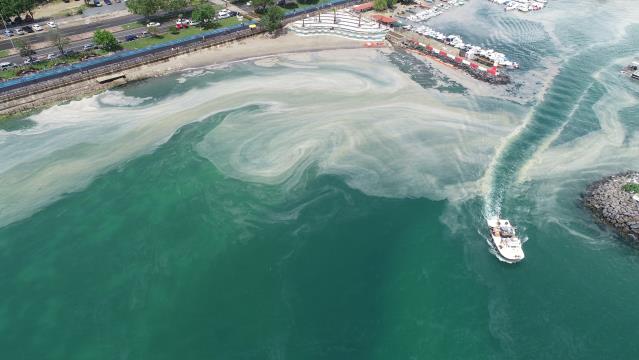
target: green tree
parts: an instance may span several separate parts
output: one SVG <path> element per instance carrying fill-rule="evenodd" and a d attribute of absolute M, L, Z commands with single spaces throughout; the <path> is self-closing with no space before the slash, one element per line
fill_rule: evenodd
<path fill-rule="evenodd" d="M 162 8 L 164 4 L 164 0 L 128 0 L 126 3 L 127 7 L 132 13 L 143 16 L 147 18 L 157 13 Z"/>
<path fill-rule="evenodd" d="M 374 9 L 378 11 L 382 11 L 388 8 L 388 0 L 374 0 L 373 5 Z"/>
<path fill-rule="evenodd" d="M 203 27 L 211 27 L 215 26 L 215 16 L 218 9 L 206 1 L 201 3 L 197 4 L 194 8 L 192 12 L 192 18 L 193 20 L 201 23 Z"/>
<path fill-rule="evenodd" d="M 147 30 L 152 37 L 159 37 L 159 28 L 157 27 L 148 27 Z"/>
<path fill-rule="evenodd" d="M 284 17 L 284 10 L 278 6 L 272 5 L 267 10 L 265 14 L 261 17 L 260 22 L 262 26 L 268 30 L 266 31 L 273 32 L 277 30 L 277 29 L 281 27 L 282 21 Z"/>
<path fill-rule="evenodd" d="M 274 5 L 275 5 L 275 0 L 252 0 L 252 5 L 254 8 L 256 12 L 263 12 L 268 8 Z"/>
<path fill-rule="evenodd" d="M 21 57 L 29 57 L 29 58 L 36 53 L 32 48 L 31 44 L 24 39 L 20 38 L 15 41 L 15 46 L 19 49 L 19 53 Z"/>
<path fill-rule="evenodd" d="M 161 9 L 167 11 L 171 12 L 175 12 L 185 8 L 192 4 L 190 0 L 165 0 L 163 1 L 162 2 Z"/>
<path fill-rule="evenodd" d="M 64 55 L 64 50 L 70 43 L 70 39 L 66 37 L 65 38 L 61 32 L 57 29 L 49 34 L 50 40 L 53 44 L 59 51 L 61 55 Z"/>
<path fill-rule="evenodd" d="M 170 12 L 175 12 L 191 5 L 192 0 L 127 0 L 127 6 L 130 11 L 135 14 L 141 15 L 147 18 L 151 17 L 159 11 L 162 10 Z"/>
<path fill-rule="evenodd" d="M 95 31 L 93 38 L 93 42 L 99 47 L 104 50 L 109 51 L 114 51 L 120 48 L 120 46 L 117 40 L 113 34 L 105 30 L 100 29 Z"/>
<path fill-rule="evenodd" d="M 10 17 L 23 15 L 21 14 L 26 13 L 33 17 L 33 10 L 37 4 L 37 0 L 0 0 L 0 14 L 4 17 L 5 21 Z"/>

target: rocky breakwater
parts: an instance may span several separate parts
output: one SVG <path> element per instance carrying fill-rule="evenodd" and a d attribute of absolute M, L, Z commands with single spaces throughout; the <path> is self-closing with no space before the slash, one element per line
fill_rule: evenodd
<path fill-rule="evenodd" d="M 634 242 L 639 243 L 639 193 L 636 192 L 639 188 L 639 172 L 627 172 L 607 177 L 590 185 L 587 189 L 583 198 L 585 206 L 590 209 L 599 220 L 614 227 L 624 236 L 629 238 Z"/>

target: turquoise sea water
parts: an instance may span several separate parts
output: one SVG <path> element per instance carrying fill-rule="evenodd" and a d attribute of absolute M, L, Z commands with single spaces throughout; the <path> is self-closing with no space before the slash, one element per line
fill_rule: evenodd
<path fill-rule="evenodd" d="M 634 359 L 639 352 L 639 308 L 634 304 L 639 297 L 639 251 L 594 222 L 578 201 L 584 186 L 601 176 L 637 166 L 638 86 L 617 73 L 639 45 L 635 14 L 627 2 L 592 2 L 587 6 L 555 0 L 546 12 L 518 18 L 488 4 L 468 13 L 463 22 L 447 24 L 462 33 L 488 22 L 485 42 L 508 49 L 514 59 L 535 53 L 547 78 L 526 68 L 515 78 L 524 86 L 550 84 L 519 103 L 496 95 L 457 90 L 408 57 L 361 50 L 287 56 L 210 69 L 199 69 L 138 83 L 1 125 L 0 142 L 0 358 L 4 359 Z M 487 246 L 484 216 L 499 211 L 516 223 L 525 241 L 526 261 L 515 265 L 498 262 Z"/>

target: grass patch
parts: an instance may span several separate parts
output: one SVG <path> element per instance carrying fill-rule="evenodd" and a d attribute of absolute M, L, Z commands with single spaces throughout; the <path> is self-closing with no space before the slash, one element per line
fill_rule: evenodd
<path fill-rule="evenodd" d="M 0 79 L 6 80 L 4 79 L 9 79 L 13 78 L 17 76 L 17 69 L 12 69 L 8 70 L 0 71 Z"/>
<path fill-rule="evenodd" d="M 166 33 L 153 37 L 147 37 L 123 43 L 122 47 L 129 50 L 138 49 L 186 37 L 199 34 L 205 31 L 199 27 L 192 27 L 180 30 L 177 34 Z M 219 21 L 219 28 L 231 26 L 240 23 L 234 16 L 230 18 L 224 19 Z"/>
<path fill-rule="evenodd" d="M 53 15 L 52 17 L 55 18 L 68 17 L 76 15 L 82 15 L 87 8 L 87 6 L 85 5 L 81 5 L 79 6 L 64 10 Z"/>
<path fill-rule="evenodd" d="M 140 28 L 145 27 L 145 25 L 141 23 L 136 21 L 137 22 L 133 22 L 122 25 L 122 27 L 124 30 L 128 30 Z"/>
<path fill-rule="evenodd" d="M 630 193 L 637 194 L 639 193 L 639 184 L 635 183 L 628 183 L 623 186 L 623 190 Z"/>
<path fill-rule="evenodd" d="M 228 27 L 234 25 L 241 23 L 239 22 L 235 16 L 224 19 L 222 19 L 218 21 L 218 28 Z"/>
<path fill-rule="evenodd" d="M 0 58 L 9 56 L 9 50 L 0 50 Z"/>

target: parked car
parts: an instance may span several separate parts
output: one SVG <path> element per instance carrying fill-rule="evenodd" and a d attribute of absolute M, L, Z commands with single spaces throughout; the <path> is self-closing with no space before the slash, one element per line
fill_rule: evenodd
<path fill-rule="evenodd" d="M 247 6 L 251 6 L 252 4 L 251 0 L 250 2 L 249 0 L 248 3 L 247 1 L 245 5 Z"/>
<path fill-rule="evenodd" d="M 33 26 L 32 24 L 32 29 L 35 31 L 43 31 L 43 28 L 38 24 L 34 24 Z"/>
<path fill-rule="evenodd" d="M 200 22 L 191 20 L 189 20 L 190 27 L 191 26 L 196 26 L 200 25 Z"/>
<path fill-rule="evenodd" d="M 16 28 L 15 30 L 14 28 L 14 33 L 17 35 L 23 35 L 25 33 L 22 29 L 18 28 Z"/>
<path fill-rule="evenodd" d="M 47 25 L 51 28 L 56 28 L 57 26 L 54 21 L 50 21 L 46 23 L 48 24 Z"/>
<path fill-rule="evenodd" d="M 96 47 L 95 46 L 93 43 L 87 43 L 89 44 L 84 44 L 82 48 L 83 52 L 84 51 L 90 50 Z"/>
<path fill-rule="evenodd" d="M 24 65 L 29 65 L 34 63 L 34 60 L 31 58 L 26 58 L 23 62 Z"/>
<path fill-rule="evenodd" d="M 217 16 L 219 19 L 223 19 L 228 18 L 232 16 L 230 11 L 225 9 L 218 12 Z"/>
<path fill-rule="evenodd" d="M 189 26 L 188 21 L 185 19 L 178 19 L 176 22 L 176 27 L 177 29 L 188 28 Z"/>
<path fill-rule="evenodd" d="M 1 63 L 0 64 L 0 71 L 8 70 L 14 67 L 16 65 L 10 62 L 3 62 Z"/>
<path fill-rule="evenodd" d="M 101 0 L 94 0 L 93 4 L 94 4 L 95 7 L 101 7 L 102 5 L 100 1 Z"/>
<path fill-rule="evenodd" d="M 21 29 L 26 32 L 28 33 L 32 33 L 35 31 L 29 26 L 23 26 Z"/>
<path fill-rule="evenodd" d="M 125 36 L 125 41 L 132 41 L 137 39 L 138 38 L 137 35 L 133 34 L 130 34 Z"/>
<path fill-rule="evenodd" d="M 58 56 L 58 55 L 53 53 L 49 53 L 46 58 L 47 60 L 51 60 L 57 58 Z"/>
<path fill-rule="evenodd" d="M 150 22 L 145 26 L 150 27 L 159 27 L 161 24 L 158 22 Z"/>
<path fill-rule="evenodd" d="M 8 37 L 12 37 L 14 35 L 12 31 L 10 30 L 5 30 L 4 33 L 5 36 Z"/>
<path fill-rule="evenodd" d="M 112 4 L 111 0 L 104 0 L 105 4 L 109 5 L 113 5 Z"/>

